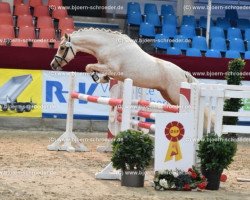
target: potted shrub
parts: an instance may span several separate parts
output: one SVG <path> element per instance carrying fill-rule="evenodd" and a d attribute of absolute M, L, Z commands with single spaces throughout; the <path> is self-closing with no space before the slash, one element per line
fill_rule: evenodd
<path fill-rule="evenodd" d="M 221 175 L 224 169 L 226 169 L 233 160 L 233 156 L 235 155 L 237 149 L 237 145 L 235 141 L 224 139 L 226 138 L 218 137 L 216 134 L 212 133 L 203 138 L 203 140 L 199 141 L 198 146 L 197 155 L 200 159 L 201 163 L 201 170 L 203 174 L 207 179 L 208 183 L 206 187 L 206 189 L 213 190 L 218 190 L 219 188 Z"/>
<path fill-rule="evenodd" d="M 150 163 L 154 146 L 152 141 L 149 135 L 142 133 L 144 132 L 133 130 L 128 130 L 119 133 L 115 138 L 112 143 L 113 153 L 111 160 L 115 169 L 121 169 L 121 185 L 131 187 L 143 187 L 144 185 L 145 169 Z"/>

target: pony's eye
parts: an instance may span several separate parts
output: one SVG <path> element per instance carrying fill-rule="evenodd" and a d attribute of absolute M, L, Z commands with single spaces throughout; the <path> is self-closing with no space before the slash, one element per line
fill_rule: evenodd
<path fill-rule="evenodd" d="M 64 50 L 66 48 L 64 47 L 60 47 L 60 50 Z"/>

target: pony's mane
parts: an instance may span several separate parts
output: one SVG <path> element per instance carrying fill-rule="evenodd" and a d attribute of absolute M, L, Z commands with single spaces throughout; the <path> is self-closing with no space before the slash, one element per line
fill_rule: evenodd
<path fill-rule="evenodd" d="M 120 35 L 125 35 L 118 31 L 113 31 L 109 29 L 103 29 L 105 28 L 100 29 L 98 28 L 94 28 L 90 27 L 92 28 L 86 28 L 80 29 L 76 31 L 75 31 L 70 35 L 73 35 L 77 33 L 79 33 L 83 31 L 97 31 L 102 32 L 115 34 Z"/>

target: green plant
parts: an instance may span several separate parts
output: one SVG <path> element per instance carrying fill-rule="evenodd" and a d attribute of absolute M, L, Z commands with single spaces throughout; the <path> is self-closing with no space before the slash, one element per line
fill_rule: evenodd
<path fill-rule="evenodd" d="M 138 170 L 140 171 L 145 169 L 150 163 L 154 146 L 152 141 L 149 135 L 145 134 L 142 133 L 144 132 L 133 130 L 129 130 L 121 132 L 115 137 L 115 138 L 113 142 L 112 141 L 113 154 L 111 160 L 113 162 L 113 166 L 117 169 L 126 170 Z"/>
<path fill-rule="evenodd" d="M 241 82 L 243 79 L 242 73 L 241 73 L 245 66 L 245 61 L 241 59 L 236 59 L 229 62 L 229 66 L 228 71 L 225 78 L 226 78 L 228 86 L 229 85 L 241 85 Z M 238 111 L 243 105 L 242 99 L 236 98 L 233 98 L 225 100 L 224 111 L 229 111 L 238 112 Z M 229 125 L 236 125 L 238 121 L 238 118 L 236 117 L 224 117 L 223 119 L 223 123 Z"/>
<path fill-rule="evenodd" d="M 197 156 L 200 158 L 201 162 L 201 168 L 202 166 L 205 170 L 216 171 L 223 171 L 223 169 L 226 169 L 233 160 L 233 156 L 235 155 L 237 148 L 237 143 L 231 140 L 226 139 L 218 136 L 213 133 L 211 133 L 203 138 L 203 140 L 199 141 L 198 144 Z"/>

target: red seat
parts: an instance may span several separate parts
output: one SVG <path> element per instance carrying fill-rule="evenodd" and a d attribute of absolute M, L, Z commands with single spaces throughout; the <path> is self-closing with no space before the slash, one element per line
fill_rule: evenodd
<path fill-rule="evenodd" d="M 35 32 L 34 28 L 29 26 L 24 26 L 26 27 L 20 27 L 19 31 L 18 38 L 23 39 L 32 39 L 32 40 L 36 38 L 35 36 Z"/>
<path fill-rule="evenodd" d="M 42 16 L 38 18 L 37 21 L 37 28 L 54 28 L 53 21 L 51 17 L 47 16 Z"/>
<path fill-rule="evenodd" d="M 49 16 L 49 11 L 47 6 L 39 5 L 41 6 L 38 6 L 34 7 L 34 16 L 37 17 L 45 16 Z"/>
<path fill-rule="evenodd" d="M 34 26 L 33 23 L 33 17 L 30 15 L 20 15 L 19 17 L 18 15 L 17 25 L 18 27 L 29 26 L 33 27 Z"/>
<path fill-rule="evenodd" d="M 38 40 L 34 40 L 33 43 L 32 47 L 47 48 L 49 48 L 50 47 L 48 41 L 41 40 L 37 39 Z"/>
<path fill-rule="evenodd" d="M 14 15 L 18 16 L 21 15 L 30 15 L 30 7 L 29 6 L 24 4 L 19 4 L 21 5 L 17 5 L 15 6 Z"/>
<path fill-rule="evenodd" d="M 61 18 L 59 21 L 59 27 L 58 25 L 59 29 L 74 29 L 74 22 L 73 18 L 65 17 L 67 18 Z"/>
<path fill-rule="evenodd" d="M 57 10 L 53 10 L 52 14 L 52 18 L 59 19 L 60 21 L 60 19 L 68 17 L 68 14 L 66 9 L 55 9 Z"/>
<path fill-rule="evenodd" d="M 11 39 L 15 38 L 14 27 L 10 25 L 0 25 L 0 38 L 3 39 Z"/>
<path fill-rule="evenodd" d="M 10 4 L 6 2 L 0 2 L 0 13 L 11 13 Z"/>
<path fill-rule="evenodd" d="M 53 48 L 54 48 L 58 49 L 60 45 L 60 42 L 62 41 L 55 41 L 54 44 Z"/>
<path fill-rule="evenodd" d="M 55 29 L 53 28 L 42 28 L 44 29 L 40 29 L 39 34 L 39 39 L 44 39 L 51 40 L 56 38 L 55 33 Z"/>
<path fill-rule="evenodd" d="M 62 29 L 61 32 L 61 38 L 64 34 L 65 36 L 65 33 L 70 34 L 74 32 L 76 30 L 74 29 Z"/>
<path fill-rule="evenodd" d="M 15 39 L 11 40 L 11 46 L 27 47 L 28 47 L 28 43 L 29 42 L 18 39 Z"/>
<path fill-rule="evenodd" d="M 0 13 L 0 25 L 9 25 L 13 26 L 13 18 L 11 14 L 7 13 Z"/>
<path fill-rule="evenodd" d="M 29 0 L 28 2 L 29 6 L 34 7 L 38 6 L 42 6 L 43 5 L 43 1 L 41 0 Z"/>
<path fill-rule="evenodd" d="M 23 4 L 23 0 L 14 0 L 14 6 L 18 5 Z"/>
<path fill-rule="evenodd" d="M 48 0 L 48 7 L 54 9 L 58 7 L 59 6 L 63 6 L 63 4 L 62 0 Z"/>

